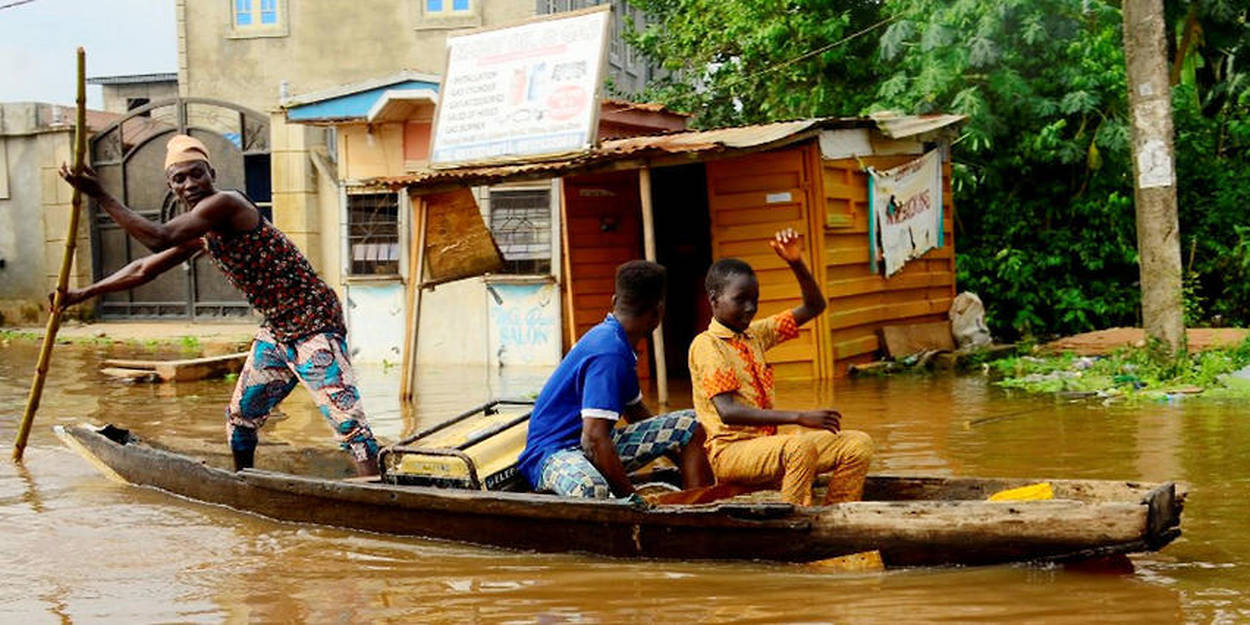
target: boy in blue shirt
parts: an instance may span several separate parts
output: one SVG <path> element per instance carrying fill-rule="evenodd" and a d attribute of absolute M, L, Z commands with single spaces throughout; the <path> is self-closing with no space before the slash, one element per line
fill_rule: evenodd
<path fill-rule="evenodd" d="M 692 410 L 682 410 L 653 417 L 643 403 L 636 370 L 637 358 L 633 346 L 652 333 L 664 317 L 665 268 L 649 261 L 632 261 L 617 267 L 613 311 L 604 321 L 587 332 L 567 354 L 543 388 L 532 410 L 525 449 L 519 459 L 519 469 L 533 488 L 567 496 L 594 498 L 629 498 L 636 492 L 627 475 L 662 455 L 679 450 L 684 488 L 711 485 L 712 475 L 703 447 L 706 437 Z M 623 428 L 614 427 L 621 417 L 630 425 Z"/>

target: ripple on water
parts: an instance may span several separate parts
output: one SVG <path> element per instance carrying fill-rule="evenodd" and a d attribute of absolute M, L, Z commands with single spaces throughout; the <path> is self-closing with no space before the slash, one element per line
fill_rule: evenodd
<path fill-rule="evenodd" d="M 1183 538 L 1161 553 L 1135 557 L 1136 575 L 1083 574 L 1058 568 L 1002 567 L 835 574 L 793 566 L 752 563 L 629 562 L 565 554 L 529 554 L 275 522 L 149 490 L 112 484 L 59 444 L 48 428 L 85 419 L 119 424 L 155 441 L 169 440 L 223 453 L 221 416 L 232 385 L 222 381 L 160 386 L 107 384 L 96 372 L 101 354 L 89 349 L 59 347 L 24 467 L 0 462 L 0 521 L 6 529 L 0 548 L 0 567 L 12 573 L 0 603 L 6 622 L 385 622 L 646 623 L 659 621 L 725 623 L 1114 623 L 1241 622 L 1250 619 L 1250 541 L 1243 530 L 1250 508 L 1244 493 L 1250 475 L 1243 450 L 1250 448 L 1250 422 L 1234 404 L 1189 402 L 1173 406 L 1108 407 L 1007 394 L 976 376 L 954 378 L 903 376 L 814 385 L 786 383 L 778 390 L 781 407 L 836 405 L 846 416 L 846 425 L 872 433 L 879 447 L 876 471 L 962 475 L 1085 477 L 1115 479 L 1184 479 L 1191 485 Z M 398 406 L 394 371 L 361 367 L 362 394 L 379 434 L 391 440 L 494 396 L 525 396 L 541 387 L 542 373 L 519 371 L 506 379 L 475 368 L 424 369 L 415 410 Z M 332 449 L 327 430 L 307 398 L 297 391 L 281 408 L 285 416 L 266 427 L 264 453 L 307 447 Z M 0 405 L 21 406 L 37 350 L 13 343 L 0 356 Z M 0 437 L 11 440 L 17 416 L 0 412 Z M 689 387 L 674 383 L 675 404 L 681 406 Z"/>

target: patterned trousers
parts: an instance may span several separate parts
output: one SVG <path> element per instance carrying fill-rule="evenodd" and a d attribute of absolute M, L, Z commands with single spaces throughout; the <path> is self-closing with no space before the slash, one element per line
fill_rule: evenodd
<path fill-rule="evenodd" d="M 377 456 L 378 445 L 366 421 L 344 337 L 336 332 L 313 334 L 291 342 L 279 342 L 268 329 L 262 327 L 255 337 L 248 357 L 240 374 L 226 413 L 227 435 L 233 451 L 252 451 L 257 445 L 256 431 L 263 426 L 273 408 L 289 394 L 298 382 L 308 389 L 323 416 L 331 426 L 342 448 L 349 451 L 356 460 L 363 461 Z"/>
<path fill-rule="evenodd" d="M 612 440 L 626 471 L 636 470 L 663 455 L 679 449 L 691 440 L 698 423 L 693 410 L 679 410 L 650 418 L 612 431 Z M 612 497 L 612 491 L 607 481 L 578 447 L 552 453 L 544 462 L 538 489 L 550 491 L 565 496 L 606 499 Z"/>
<path fill-rule="evenodd" d="M 709 459 L 718 482 L 779 487 L 785 500 L 798 505 L 812 505 L 812 486 L 817 474 L 832 471 L 823 505 L 859 500 L 875 449 L 871 437 L 862 431 L 842 430 L 836 433 L 825 430 L 807 430 L 799 433 L 762 436 L 748 440 L 735 441 L 724 445 Z"/>

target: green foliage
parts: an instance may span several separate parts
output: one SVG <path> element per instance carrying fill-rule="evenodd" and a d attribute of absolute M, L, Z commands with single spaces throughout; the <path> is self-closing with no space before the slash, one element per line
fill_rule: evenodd
<path fill-rule="evenodd" d="M 0 342 L 7 342 L 15 340 L 22 341 L 36 341 L 42 339 L 42 335 L 38 333 L 28 331 L 10 330 L 0 330 Z"/>
<path fill-rule="evenodd" d="M 668 73 L 641 97 L 659 99 L 675 109 L 696 113 L 695 125 L 709 127 L 807 117 L 856 114 L 872 100 L 872 85 L 878 82 L 877 67 L 870 60 L 876 47 L 876 30 L 851 39 L 844 44 L 830 47 L 879 21 L 880 2 L 866 0 L 629 0 L 629 5 L 643 10 L 649 16 L 646 29 L 628 28 L 627 41 Z"/>
<path fill-rule="evenodd" d="M 696 115 L 699 126 L 714 126 L 818 115 L 847 115 L 888 108 L 912 113 L 955 112 L 970 116 L 953 150 L 959 287 L 981 294 L 993 332 L 1004 339 L 1140 324 L 1131 142 L 1119 3 L 1106 0 L 884 0 L 630 0 L 656 21 L 631 39 L 643 53 L 672 74 L 649 96 Z M 1250 6 L 1239 0 L 1166 1 L 1170 53 L 1180 62 L 1173 96 L 1179 216 L 1186 267 L 1187 322 L 1250 325 L 1250 105 Z"/>
<path fill-rule="evenodd" d="M 1250 384 L 1240 385 L 1230 383 L 1225 376 L 1250 364 L 1250 338 L 1238 345 L 1193 353 L 1185 353 L 1175 358 L 1160 358 L 1151 347 L 1121 349 L 1104 358 L 1079 358 L 1069 353 L 1046 357 L 1026 356 L 1000 360 L 990 364 L 991 371 L 1002 377 L 998 385 L 1035 392 L 1097 392 L 1104 397 L 1132 396 L 1159 397 L 1186 387 L 1202 388 L 1206 396 L 1224 397 L 1250 395 Z"/>
<path fill-rule="evenodd" d="M 1174 91 L 1174 113 L 1177 136 L 1177 164 L 1179 211 L 1188 273 L 1193 275 L 1193 290 L 1203 298 L 1203 315 L 1219 324 L 1245 324 L 1250 321 L 1250 223 L 1247 219 L 1247 209 L 1250 205 L 1250 62 L 1243 60 L 1244 68 L 1234 76 L 1235 87 L 1231 92 L 1226 84 L 1199 94 L 1199 85 L 1179 85 Z M 1240 48 L 1243 55 L 1250 54 L 1250 40 Z"/>
<path fill-rule="evenodd" d="M 1200 276 L 1191 271 L 1185 274 L 1182 285 L 1183 305 L 1183 318 L 1185 327 L 1193 327 L 1200 324 L 1204 315 L 1203 310 L 1206 299 L 1202 294 L 1200 288 Z"/>
<path fill-rule="evenodd" d="M 199 354 L 202 350 L 202 345 L 197 336 L 185 335 L 179 338 L 179 342 L 183 351 L 186 353 L 192 353 Z"/>
<path fill-rule="evenodd" d="M 1088 0 L 1014 0 L 996 3 L 934 0 L 888 0 L 885 13 L 901 16 L 881 40 L 881 58 L 896 70 L 878 89 L 879 105 L 917 112 L 940 110 L 965 113 L 971 117 L 957 151 L 956 205 L 962 226 L 958 267 L 960 286 L 978 292 L 987 304 L 992 329 L 1001 336 L 1078 332 L 1101 327 L 1138 324 L 1140 296 L 1121 17 L 1117 4 Z M 1188 323 L 1250 323 L 1250 248 L 1246 247 L 1245 207 L 1250 205 L 1250 113 L 1250 76 L 1245 58 L 1250 51 L 1250 30 L 1245 3 L 1203 1 L 1169 4 L 1173 52 L 1179 49 L 1187 29 L 1192 30 L 1174 97 L 1179 218 L 1183 240 L 1193 249 L 1185 283 Z M 975 46 L 929 45 L 949 41 L 952 31 L 998 52 L 991 58 L 975 54 Z"/>
<path fill-rule="evenodd" d="M 15 340 L 22 342 L 42 342 L 44 337 L 42 332 L 15 330 L 0 330 L 0 343 L 7 343 Z M 56 344 L 72 344 L 102 346 L 111 344 L 112 340 L 107 337 L 90 336 L 82 337 L 67 337 L 62 335 L 57 337 Z"/>
<path fill-rule="evenodd" d="M 959 237 L 958 281 L 962 288 L 978 292 L 987 305 L 991 327 L 1001 337 L 1087 330 L 1104 324 L 1135 324 L 1138 298 L 1129 132 L 1126 122 L 1126 92 L 1119 11 L 1104 3 L 1075 0 L 1014 0 L 996 3 L 931 0 L 888 0 L 885 11 L 901 16 L 883 36 L 879 56 L 895 73 L 878 90 L 877 106 L 914 112 L 949 111 L 970 116 L 955 152 L 961 166 L 954 168 L 957 211 L 964 230 Z"/>

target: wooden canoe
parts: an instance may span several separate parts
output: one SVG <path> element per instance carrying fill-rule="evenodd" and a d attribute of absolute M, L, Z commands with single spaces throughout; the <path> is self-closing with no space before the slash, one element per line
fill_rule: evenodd
<path fill-rule="evenodd" d="M 147 445 L 123 429 L 82 426 L 56 427 L 60 438 L 113 479 L 287 521 L 540 552 L 580 552 L 625 558 L 722 559 L 806 562 L 877 550 L 888 567 L 968 565 L 1037 561 L 1061 562 L 1160 549 L 1178 536 L 1183 496 L 1172 483 L 1155 484 L 1090 480 L 1050 480 L 1056 499 L 1037 501 L 991 502 L 985 499 L 992 493 L 1033 483 L 1038 480 L 885 476 L 869 476 L 864 501 L 821 507 L 804 507 L 776 502 L 733 501 L 693 505 L 634 506 L 618 500 L 581 500 L 542 494 L 454 489 L 317 478 L 252 469 L 236 472 L 210 466 L 204 460 Z"/>

